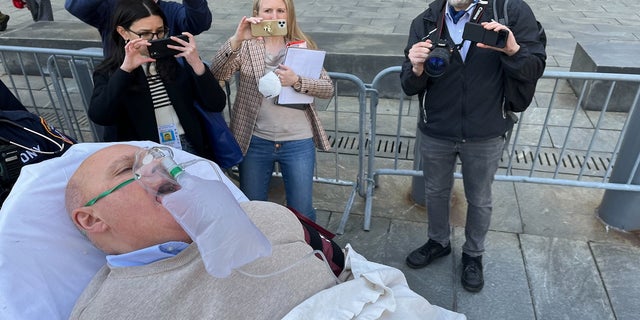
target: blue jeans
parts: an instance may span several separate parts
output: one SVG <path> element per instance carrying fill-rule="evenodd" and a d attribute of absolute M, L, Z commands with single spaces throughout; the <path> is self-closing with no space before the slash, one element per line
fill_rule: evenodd
<path fill-rule="evenodd" d="M 453 174 L 456 166 L 456 158 L 460 157 L 463 178 L 464 190 L 468 205 L 465 229 L 465 242 L 462 248 L 463 252 L 471 256 L 481 256 L 485 250 L 484 241 L 490 225 L 492 210 L 492 185 L 506 139 L 502 136 L 482 141 L 458 142 L 438 139 L 422 134 L 421 149 L 425 182 L 425 190 L 428 219 L 428 237 L 433 240 L 445 246 L 450 243 L 450 226 L 449 222 L 451 197 L 454 180 Z"/>
<path fill-rule="evenodd" d="M 279 163 L 285 188 L 287 205 L 294 208 L 302 214 L 315 221 L 316 215 L 312 200 L 313 188 L 313 179 L 315 160 L 315 145 L 312 138 L 299 140 L 285 141 L 272 141 L 253 136 L 252 137 L 248 150 L 239 166 L 240 180 L 240 188 L 250 200 L 260 200 L 265 202 L 268 198 L 269 186 L 275 162 Z"/>

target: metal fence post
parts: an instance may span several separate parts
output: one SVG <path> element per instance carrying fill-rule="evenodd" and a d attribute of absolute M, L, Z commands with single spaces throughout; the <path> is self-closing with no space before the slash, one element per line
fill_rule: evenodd
<path fill-rule="evenodd" d="M 631 114 L 629 115 L 628 126 L 625 131 L 618 156 L 611 172 L 610 183 L 623 183 L 640 185 L 640 172 L 638 169 L 640 162 L 640 139 L 638 139 L 638 132 L 640 132 L 640 110 L 638 110 L 638 94 L 640 94 L 640 87 L 639 92 L 636 96 L 634 103 L 631 108 Z M 640 230 L 640 193 L 632 191 L 616 190 L 609 189 L 605 191 L 600 207 L 598 209 L 598 214 L 601 220 L 608 225 L 617 229 L 628 231 Z"/>

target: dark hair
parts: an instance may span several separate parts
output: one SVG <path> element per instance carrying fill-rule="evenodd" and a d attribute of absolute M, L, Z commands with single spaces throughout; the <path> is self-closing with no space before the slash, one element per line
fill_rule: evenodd
<path fill-rule="evenodd" d="M 144 18 L 152 16 L 157 16 L 161 17 L 164 26 L 168 25 L 166 17 L 160 8 L 154 0 L 118 0 L 116 4 L 111 21 L 111 37 L 107 40 L 107 44 L 110 53 L 100 65 L 96 67 L 96 71 L 103 72 L 112 73 L 120 67 L 125 57 L 124 47 L 126 43 L 122 37 L 117 31 L 118 26 L 128 29 L 137 21 Z M 171 81 L 178 65 L 177 61 L 173 58 L 167 59 L 157 59 L 157 67 L 158 73 L 164 81 Z"/>

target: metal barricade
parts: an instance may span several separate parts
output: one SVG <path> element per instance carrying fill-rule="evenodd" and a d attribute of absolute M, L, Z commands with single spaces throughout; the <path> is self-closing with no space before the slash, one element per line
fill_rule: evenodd
<path fill-rule="evenodd" d="M 551 71 L 546 71 L 539 82 L 534 102 L 527 111 L 517 114 L 519 119 L 507 144 L 495 180 L 500 181 L 520 182 L 640 192 L 640 185 L 632 182 L 639 174 L 640 158 L 636 149 L 630 156 L 635 160 L 627 166 L 631 168 L 624 174 L 630 177 L 621 181 L 610 181 L 611 173 L 620 152 L 623 137 L 628 136 L 631 116 L 638 108 L 640 92 L 640 75 Z M 389 175 L 422 177 L 422 171 L 415 164 L 413 169 L 401 169 L 398 164 L 403 161 L 419 162 L 419 152 L 414 150 L 415 134 L 407 134 L 409 126 L 416 128 L 418 103 L 416 96 L 408 97 L 401 93 L 397 97 L 396 134 L 388 134 L 382 139 L 393 139 L 396 147 L 393 151 L 393 165 L 382 168 L 376 160 L 381 136 L 377 131 L 378 97 L 384 89 L 379 85 L 382 78 L 400 73 L 401 67 L 397 66 L 382 70 L 374 79 L 371 85 L 370 126 L 370 138 L 368 153 L 365 217 L 364 229 L 369 230 L 373 196 L 380 175 Z M 607 112 L 613 97 L 614 88 L 623 84 L 632 86 L 636 94 L 628 106 L 628 112 Z M 583 106 L 590 87 L 607 85 L 601 110 L 584 110 Z M 405 104 L 414 109 L 410 115 L 403 111 Z M 453 176 L 459 180 L 462 176 L 458 169 Z M 408 142 L 402 147 L 402 141 Z"/>
<path fill-rule="evenodd" d="M 364 196 L 365 176 L 364 168 L 365 150 L 365 129 L 367 125 L 367 119 L 366 100 L 367 90 L 362 80 L 351 74 L 335 72 L 329 72 L 329 75 L 334 82 L 334 88 L 333 107 L 321 112 L 326 114 L 329 109 L 334 109 L 329 114 L 333 117 L 332 121 L 322 121 L 332 146 L 332 150 L 328 152 L 318 152 L 315 181 L 319 182 L 345 186 L 352 186 L 339 226 L 336 232 L 340 234 L 344 233 L 345 226 L 356 195 Z M 345 175 L 340 172 L 354 167 L 344 160 L 355 147 L 357 158 L 356 177 L 354 181 L 343 180 Z M 339 101 L 346 101 L 351 99 L 357 99 L 357 109 L 351 109 L 351 119 L 347 116 L 349 110 L 342 110 Z M 340 95 L 342 82 L 351 92 L 356 91 L 358 96 Z M 333 161 L 329 162 L 323 162 L 323 154 L 330 155 Z M 321 178 L 317 171 L 327 174 L 330 178 Z M 353 102 L 346 102 L 347 106 L 353 106 Z M 352 122 L 357 117 L 357 125 Z M 329 174 L 330 170 L 334 173 Z M 333 164 L 328 166 L 325 164 Z"/>
<path fill-rule="evenodd" d="M 640 75 L 546 71 L 539 83 L 534 103 L 527 111 L 520 114 L 502 158 L 495 180 L 594 188 L 624 192 L 640 192 L 639 178 L 640 157 L 637 150 L 620 150 L 624 143 L 623 136 L 632 141 L 636 124 L 630 122 L 636 112 L 640 93 Z M 415 148 L 418 104 L 415 97 L 407 97 L 401 92 L 386 92 L 382 84 L 385 77 L 396 76 L 401 71 L 399 66 L 385 69 L 378 73 L 371 84 L 365 84 L 354 75 L 336 72 L 328 72 L 335 85 L 335 95 L 331 100 L 318 102 L 318 110 L 330 138 L 332 151 L 318 152 L 314 182 L 351 188 L 337 232 L 343 234 L 356 194 L 365 198 L 364 229 L 369 231 L 374 192 L 380 175 L 388 175 L 420 177 L 419 152 Z M 87 119 L 87 110 L 93 86 L 91 74 L 103 57 L 99 50 L 69 50 L 8 46 L 0 46 L 0 58 L 5 72 L 0 76 L 5 83 L 29 110 L 44 117 L 48 122 L 80 141 L 100 141 L 100 128 Z M 636 93 L 626 112 L 608 112 L 610 101 L 614 100 L 618 111 L 621 100 L 613 93 L 617 86 Z M 584 103 L 593 87 L 599 86 L 601 91 L 604 83 L 610 87 L 598 96 L 603 100 L 601 110 L 587 110 Z M 397 97 L 393 107 L 386 108 L 383 135 L 378 124 L 380 114 L 378 108 L 384 97 Z M 622 152 L 625 156 L 625 172 L 616 174 L 613 166 Z M 380 158 L 392 159 L 391 165 L 381 165 Z M 227 82 L 228 99 L 232 99 L 231 88 Z M 407 162 L 413 162 L 413 169 L 407 169 Z M 459 179 L 462 175 L 457 171 L 454 176 Z M 391 100 L 384 98 L 386 104 Z"/>
<path fill-rule="evenodd" d="M 90 121 L 87 116 L 87 112 L 93 88 L 92 75 L 94 69 L 103 58 L 101 50 L 70 50 L 9 46 L 0 46 L 0 58 L 4 68 L 5 74 L 1 76 L 5 83 L 29 110 L 44 117 L 48 122 L 81 142 L 101 141 L 101 128 Z M 366 117 L 366 88 L 362 80 L 350 74 L 335 72 L 328 72 L 334 83 L 335 92 L 333 98 L 317 104 L 333 149 L 326 152 L 317 152 L 317 163 L 314 176 L 315 183 L 350 187 L 338 233 L 342 233 L 356 195 L 365 196 L 364 185 L 365 131 L 360 129 L 368 125 Z M 231 117 L 232 86 L 227 82 L 225 87 L 229 101 L 227 112 Z M 343 95 L 343 86 L 348 94 Z M 275 176 L 281 175 L 276 169 Z M 350 113 L 353 117 L 343 117 Z"/>
<path fill-rule="evenodd" d="M 43 117 L 50 124 L 60 129 L 80 142 L 100 141 L 97 129 L 87 116 L 87 112 L 92 86 L 92 73 L 95 66 L 103 59 L 101 50 L 70 50 L 14 46 L 0 46 L 0 60 L 4 68 L 3 81 L 27 109 Z"/>

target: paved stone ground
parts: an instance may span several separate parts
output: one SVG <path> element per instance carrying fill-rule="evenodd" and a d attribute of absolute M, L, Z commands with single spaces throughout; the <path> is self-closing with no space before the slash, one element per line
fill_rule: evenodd
<path fill-rule="evenodd" d="M 482 292 L 474 294 L 463 291 L 459 283 L 461 246 L 463 241 L 465 203 L 460 181 L 456 181 L 452 220 L 454 253 L 424 269 L 412 270 L 404 266 L 404 257 L 413 249 L 426 241 L 426 215 L 424 209 L 410 201 L 411 178 L 382 176 L 373 201 L 373 217 L 370 231 L 362 231 L 364 200 L 358 197 L 352 208 L 345 233 L 335 239 L 342 244 L 348 243 L 371 260 L 398 267 L 404 271 L 411 287 L 433 303 L 465 314 L 471 319 L 638 319 L 640 312 L 640 241 L 637 235 L 608 229 L 597 218 L 596 212 L 603 190 L 501 182 L 494 184 L 494 216 L 487 242 L 487 251 L 484 258 L 486 285 Z M 548 38 L 548 69 L 569 70 L 577 41 L 599 43 L 605 53 L 610 42 L 640 43 L 640 3 L 629 0 L 602 1 L 580 0 L 560 1 L 546 0 L 528 0 L 529 4 L 545 27 Z M 296 4 L 299 20 L 305 30 L 324 33 L 323 42 L 350 34 L 349 42 L 327 44 L 342 50 L 356 52 L 378 38 L 404 40 L 411 20 L 426 7 L 426 1 L 381 1 L 298 0 Z M 241 16 L 252 14 L 250 1 L 213 0 L 208 2 L 214 13 L 213 29 L 199 37 L 203 55 L 212 54 L 233 31 Z M 335 231 L 345 205 L 344 199 L 350 188 L 324 185 L 317 185 L 314 196 L 319 213 L 319 222 Z M 7 33 L 30 23 L 29 11 L 12 8 L 10 2 L 2 2 L 0 11 L 12 15 Z M 54 0 L 54 15 L 58 21 L 75 21 L 64 9 L 61 0 Z M 381 45 L 379 52 L 401 54 L 403 46 Z M 277 182 L 271 197 L 275 201 L 282 201 L 282 187 Z M 352 166 L 358 165 L 354 156 Z"/>

